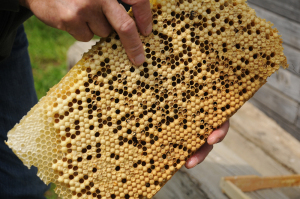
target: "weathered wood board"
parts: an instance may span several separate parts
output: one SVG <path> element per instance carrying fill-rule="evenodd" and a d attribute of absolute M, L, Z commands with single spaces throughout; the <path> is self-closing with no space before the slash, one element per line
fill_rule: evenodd
<path fill-rule="evenodd" d="M 280 113 L 277 113 L 267 107 L 259 101 L 254 98 L 251 98 L 249 101 L 250 103 L 254 105 L 261 111 L 265 113 L 268 117 L 272 118 L 283 128 L 297 139 L 300 141 L 300 137 L 299 128 L 293 123 L 291 123 L 281 116 Z M 299 116 L 298 117 L 299 119 Z"/>
<path fill-rule="evenodd" d="M 298 76 L 300 76 L 300 51 L 295 48 L 285 44 L 283 44 L 284 50 L 284 54 L 286 55 L 289 66 L 289 68 L 287 70 Z"/>
<path fill-rule="evenodd" d="M 291 123 L 294 123 L 296 120 L 298 112 L 298 106 L 299 106 L 297 102 L 283 95 L 272 87 L 268 85 L 265 85 L 259 89 L 253 97 L 255 99 L 259 101 L 264 105 L 275 112 L 279 114 L 284 118 Z"/>
<path fill-rule="evenodd" d="M 225 138 L 222 142 L 231 150 L 232 150 L 240 157 L 250 165 L 257 171 L 264 176 L 281 175 L 289 175 L 293 173 L 291 171 L 281 164 L 279 164 L 264 151 L 258 146 L 254 143 L 250 141 L 243 134 L 243 132 L 238 132 L 238 131 L 234 129 L 234 123 L 233 125 L 231 121 L 231 126 L 229 131 L 226 137 Z"/>
<path fill-rule="evenodd" d="M 300 77 L 286 70 L 282 69 L 281 69 L 277 72 L 279 73 L 274 73 L 272 76 L 267 79 L 267 84 L 279 90 L 299 103 L 300 103 Z"/>
<path fill-rule="evenodd" d="M 204 190 L 201 189 L 201 186 L 198 181 L 194 178 L 189 176 L 181 169 L 173 176 L 171 181 L 167 182 L 167 184 L 152 198 L 155 199 L 205 199 L 209 199 Z"/>
<path fill-rule="evenodd" d="M 299 129 L 300 127 L 300 106 L 298 109 L 298 117 L 296 123 L 296 125 Z"/>
<path fill-rule="evenodd" d="M 295 174 L 289 170 L 283 163 L 279 163 L 271 157 L 257 145 L 242 135 L 246 133 L 251 135 L 251 132 L 240 132 L 234 129 L 234 124 L 232 124 L 230 129 L 227 135 L 223 141 L 222 141 L 229 149 L 233 151 L 246 162 L 263 176 L 271 176 L 290 175 Z M 300 198 L 300 187 L 290 187 L 288 188 L 283 188 L 279 190 L 290 198 Z M 279 150 L 287 150 L 284 147 Z"/>
<path fill-rule="evenodd" d="M 231 122 L 231 127 L 238 131 L 248 140 L 258 146 L 269 156 L 276 161 L 282 164 L 291 171 L 295 173 L 300 173 L 300 143 L 284 130 L 277 125 L 275 121 L 271 119 L 266 117 L 267 116 L 257 109 L 250 103 L 246 103 L 230 120 Z"/>
<path fill-rule="evenodd" d="M 214 198 L 223 199 L 227 198 L 221 191 L 219 185 L 221 177 L 227 176 L 246 175 L 258 175 L 260 174 L 256 171 L 248 164 L 238 156 L 233 151 L 229 149 L 222 143 L 216 145 L 205 161 L 193 169 L 188 170 L 183 168 L 182 170 L 187 172 L 187 175 L 196 177 L 198 175 L 198 181 L 200 182 L 202 190 L 205 191 L 209 198 Z M 265 198 L 271 198 L 273 199 L 278 198 L 282 199 L 284 198 L 289 198 L 283 194 L 280 190 L 269 189 L 265 190 L 261 190 L 247 193 L 252 199 Z"/>
<path fill-rule="evenodd" d="M 248 0 L 248 2 L 249 2 L 262 7 L 268 10 L 272 11 L 289 19 L 294 20 L 300 23 L 300 12 L 299 14 L 300 6 L 300 1 L 298 0 Z"/>

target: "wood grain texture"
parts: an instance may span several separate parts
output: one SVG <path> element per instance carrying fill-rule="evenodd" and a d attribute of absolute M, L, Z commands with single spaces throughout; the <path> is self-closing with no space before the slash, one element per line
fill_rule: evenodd
<path fill-rule="evenodd" d="M 289 19 L 294 20 L 298 22 L 300 22 L 300 12 L 299 14 L 300 6 L 300 1 L 298 0 L 248 0 L 248 2 L 252 3 L 258 6 L 260 6 L 266 9 L 276 13 L 285 17 Z"/>
<path fill-rule="evenodd" d="M 299 129 L 300 127 L 300 106 L 298 109 L 298 115 L 296 123 L 296 125 Z"/>
<path fill-rule="evenodd" d="M 283 165 L 286 163 L 279 163 L 276 161 L 260 148 L 262 146 L 253 143 L 242 134 L 249 132 L 240 132 L 234 128 L 234 121 L 231 121 L 231 126 L 228 133 L 225 138 L 222 142 L 231 150 L 233 151 L 246 162 L 263 176 L 284 175 L 289 175 L 294 174 Z M 265 142 L 262 140 L 262 144 Z M 287 150 L 284 147 L 283 150 Z"/>
<path fill-rule="evenodd" d="M 285 44 L 283 44 L 284 50 L 284 54 L 286 55 L 289 66 L 288 70 L 294 74 L 300 77 L 300 51 L 295 48 Z"/>
<path fill-rule="evenodd" d="M 192 169 L 188 170 L 184 168 L 181 170 L 186 171 L 187 175 L 196 177 L 199 182 L 202 186 L 201 187 L 206 193 L 209 198 L 228 199 L 221 191 L 219 184 L 221 177 L 229 176 L 246 175 L 258 175 L 260 174 L 256 171 L 248 164 L 238 156 L 231 150 L 226 147 L 223 143 L 218 143 L 214 148 L 208 156 L 204 162 Z M 274 199 L 276 198 L 280 199 L 289 198 L 279 190 L 271 189 L 266 190 L 261 190 L 253 192 L 245 193 L 253 199 L 270 198 Z"/>
<path fill-rule="evenodd" d="M 250 3 L 248 3 L 251 8 L 255 9 L 257 16 L 264 18 L 268 21 L 270 21 L 275 24 L 274 25 L 279 31 L 282 36 L 284 43 L 294 47 L 294 48 L 299 49 L 300 45 L 300 33 L 299 35 L 300 29 L 300 24 L 290 20 L 286 18 L 267 10 L 263 8 Z"/>
<path fill-rule="evenodd" d="M 247 102 L 231 119 L 231 124 L 232 128 L 237 129 L 247 139 L 252 142 L 256 145 L 260 146 L 264 152 L 275 160 L 279 162 L 284 163 L 286 167 L 295 173 L 300 173 L 300 143 L 294 138 L 289 134 L 277 125 L 275 121 L 269 118 L 268 118 L 251 104 Z"/>
<path fill-rule="evenodd" d="M 267 79 L 267 85 L 271 86 L 278 90 L 279 90 L 283 93 L 299 103 L 300 103 L 300 77 L 296 75 L 295 75 L 289 71 L 283 69 L 279 69 L 278 73 L 274 73 L 272 76 Z"/>
<path fill-rule="evenodd" d="M 173 198 L 180 199 L 208 199 L 208 197 L 205 192 L 201 189 L 201 186 L 194 177 L 191 177 L 185 174 L 187 173 L 183 171 L 182 170 L 181 168 L 172 178 L 172 180 L 168 181 L 163 187 L 153 198 L 154 199 L 175 199 Z"/>
<path fill-rule="evenodd" d="M 276 90 L 272 87 L 268 85 L 265 85 L 259 89 L 253 97 L 255 99 L 259 101 L 264 105 L 267 107 L 280 115 L 284 118 L 291 123 L 295 123 L 297 116 L 298 106 L 299 106 L 297 102 L 287 97 L 280 92 Z"/>
<path fill-rule="evenodd" d="M 278 125 L 282 127 L 284 129 L 290 134 L 300 141 L 300 132 L 298 127 L 293 123 L 291 123 L 281 116 L 279 112 L 279 114 L 275 112 L 273 111 L 275 110 L 270 109 L 263 104 L 259 101 L 253 98 L 252 98 L 248 101 L 256 107 L 261 111 L 263 112 L 269 117 L 276 121 Z"/>
<path fill-rule="evenodd" d="M 244 133 L 252 133 L 250 132 L 241 132 L 235 129 L 234 128 L 234 121 L 231 121 L 231 126 L 228 133 L 225 138 L 222 142 L 231 150 L 235 152 L 235 153 L 263 176 L 293 175 L 291 174 L 295 174 L 285 166 L 286 162 L 279 162 L 268 155 L 265 151 L 261 149 L 261 146 L 254 143 L 245 136 L 244 137 Z M 284 188 L 279 190 L 290 198 L 300 198 L 300 187 L 290 187 Z M 288 150 L 284 147 L 282 147 L 281 150 Z M 259 128 L 259 126 L 256 127 Z M 261 141 L 264 142 L 264 140 Z"/>
<path fill-rule="evenodd" d="M 235 185 L 241 190 L 244 192 L 249 192 L 258 190 L 263 189 L 275 188 L 282 187 L 293 187 L 300 186 L 300 175 L 296 175 L 276 176 L 268 176 L 262 177 L 253 175 L 250 175 L 246 176 L 241 176 L 235 177 L 237 176 L 229 177 L 225 177 L 224 180 L 232 182 Z"/>
<path fill-rule="evenodd" d="M 220 186 L 223 192 L 232 199 L 252 199 L 248 196 L 240 189 L 230 181 L 226 180 L 225 179 L 225 178 L 227 179 L 227 177 L 224 178 L 222 178 L 221 181 Z"/>

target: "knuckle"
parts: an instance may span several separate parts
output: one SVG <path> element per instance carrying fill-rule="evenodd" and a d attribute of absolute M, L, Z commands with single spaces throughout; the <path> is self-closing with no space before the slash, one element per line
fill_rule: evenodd
<path fill-rule="evenodd" d="M 76 15 L 70 10 L 68 10 L 63 13 L 61 13 L 60 18 L 62 23 L 67 24 L 65 23 L 70 23 L 76 19 Z"/>
<path fill-rule="evenodd" d="M 64 30 L 68 32 L 70 31 L 70 28 L 72 24 L 76 23 L 77 19 L 75 15 L 72 13 L 68 11 L 66 13 L 59 16 L 59 20 L 57 27 L 59 29 Z"/>
<path fill-rule="evenodd" d="M 133 30 L 136 28 L 135 23 L 133 20 L 134 19 L 129 18 L 123 23 L 122 23 L 118 29 L 118 32 L 121 34 L 128 34 Z"/>

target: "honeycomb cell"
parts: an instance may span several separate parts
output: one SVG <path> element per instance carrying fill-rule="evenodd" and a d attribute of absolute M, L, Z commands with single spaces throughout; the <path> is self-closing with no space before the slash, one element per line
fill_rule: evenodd
<path fill-rule="evenodd" d="M 248 7 L 245 0 L 211 0 L 207 1 L 197 0 L 158 0 L 152 1 L 153 25 L 153 32 L 149 37 L 140 36 L 144 44 L 146 61 L 139 67 L 133 66 L 127 57 L 118 36 L 115 32 L 92 47 L 64 78 L 55 86 L 48 93 L 8 134 L 8 144 L 28 168 L 32 165 L 39 167 L 38 176 L 46 183 L 54 182 L 57 186 L 55 191 L 64 198 L 135 198 L 150 198 L 184 165 L 186 160 L 204 143 L 211 132 L 218 128 L 244 104 L 266 82 L 266 78 L 276 71 L 280 66 L 287 67 L 287 60 L 283 53 L 282 41 L 276 29 L 272 29 L 272 24 L 255 16 L 254 10 Z"/>

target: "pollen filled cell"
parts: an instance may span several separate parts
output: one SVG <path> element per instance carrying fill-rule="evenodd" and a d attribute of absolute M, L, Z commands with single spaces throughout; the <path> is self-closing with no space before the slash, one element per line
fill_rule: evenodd
<path fill-rule="evenodd" d="M 51 182 L 57 184 L 56 191 L 62 198 L 102 198 L 111 199 L 124 198 L 129 199 L 152 198 L 155 194 L 185 163 L 188 158 L 204 143 L 212 131 L 218 128 L 234 114 L 246 101 L 250 99 L 261 86 L 266 83 L 266 79 L 280 67 L 287 67 L 287 60 L 283 53 L 282 41 L 277 30 L 273 28 L 271 23 L 257 17 L 254 10 L 248 7 L 245 0 L 188 0 L 152 0 L 153 30 L 149 37 L 140 36 L 144 45 L 146 60 L 141 66 L 134 66 L 129 60 L 117 34 L 113 32 L 108 38 L 103 38 L 85 54 L 82 58 L 60 82 L 50 90 L 46 96 L 9 132 L 7 143 L 28 168 L 32 165 L 38 167 L 38 176 L 47 184 Z"/>

